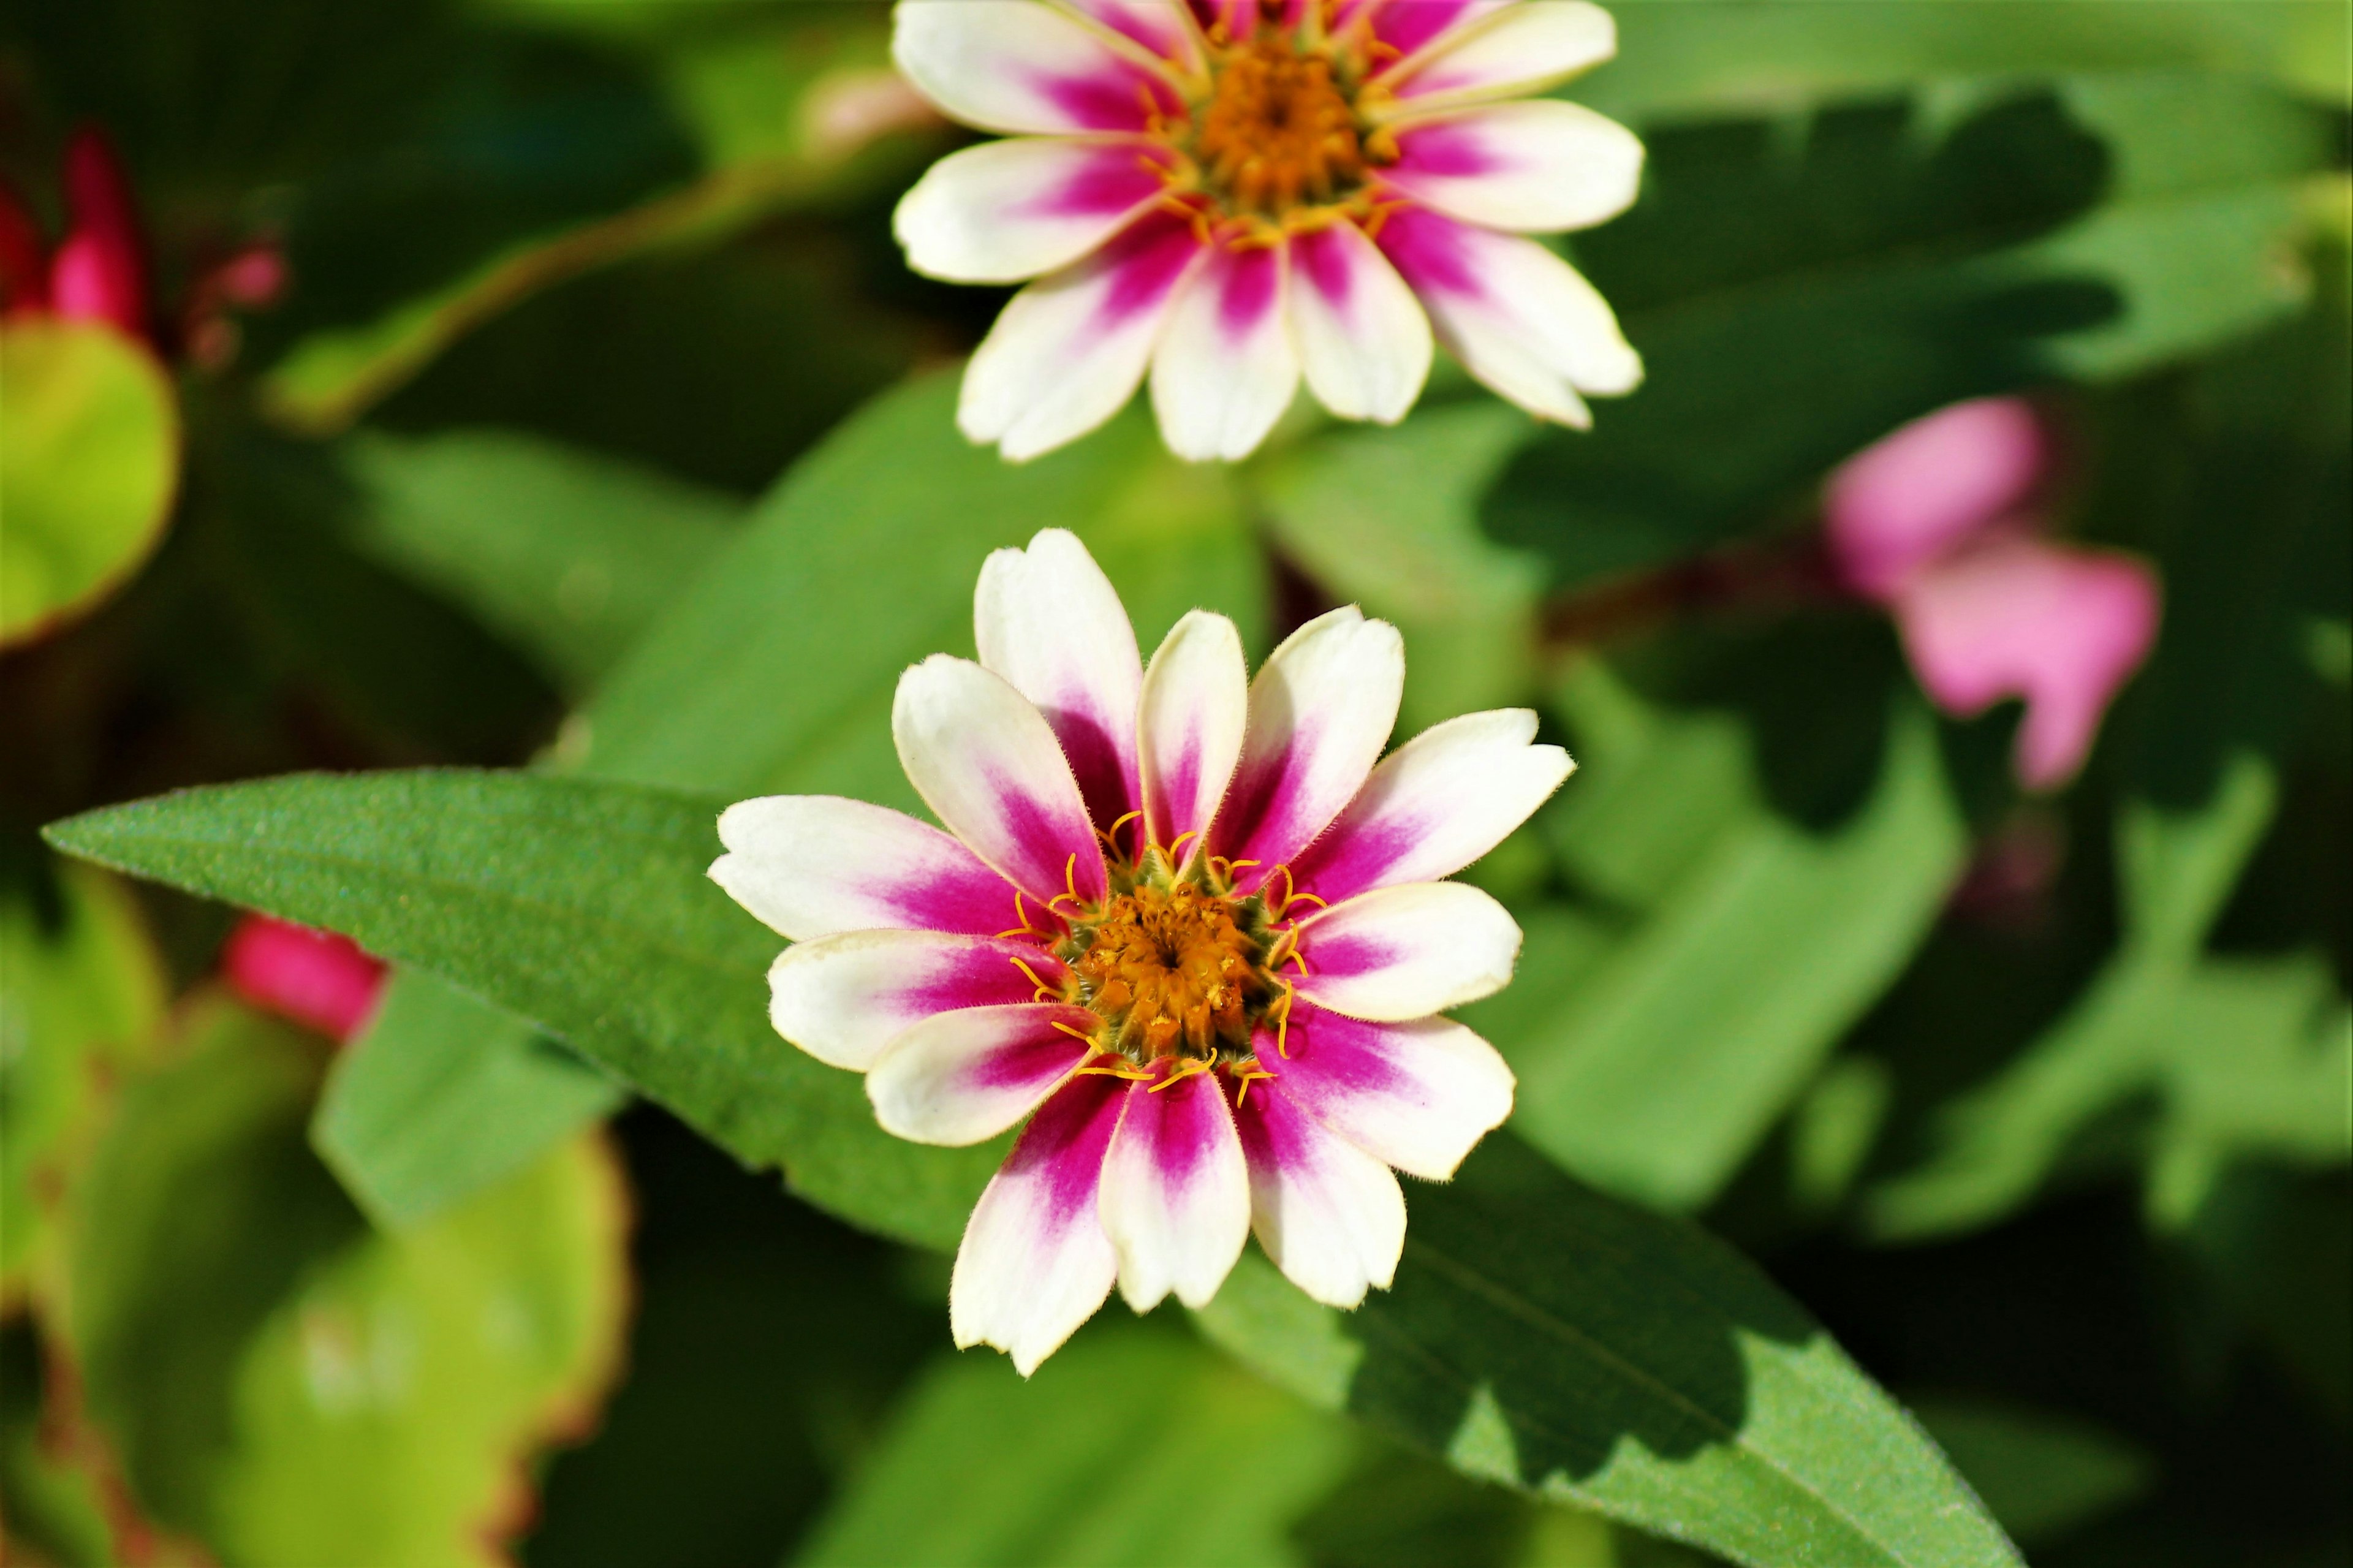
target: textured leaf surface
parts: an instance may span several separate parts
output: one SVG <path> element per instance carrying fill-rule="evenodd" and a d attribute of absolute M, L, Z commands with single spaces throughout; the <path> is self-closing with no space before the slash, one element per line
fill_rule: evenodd
<path fill-rule="evenodd" d="M 809 1568 L 916 1563 L 938 1568 L 1142 1568 L 1168 1563 L 1214 1563 L 1240 1568 L 1284 1568 L 1299 1561 L 1283 1527 L 1336 1478 L 1355 1441 L 1345 1426 L 1176 1338 L 1116 1328 L 1083 1335 L 1024 1382 L 999 1357 L 944 1360 L 908 1394 L 881 1442 L 795 1561 Z M 1219 1458 L 1216 1484 L 1174 1490 L 1184 1468 Z M 1165 1464 L 1134 1473 L 1105 1456 L 1165 1456 Z M 952 1490 L 939 1483 L 949 1473 L 961 1479 Z"/>
<path fill-rule="evenodd" d="M 1737 1255 L 1684 1223 L 1620 1205 L 1560 1174 L 1507 1134 L 1491 1135 L 1451 1185 L 1413 1187 L 1407 1245 L 1394 1287 L 1347 1315 L 1314 1305 L 1252 1253 L 1200 1320 L 1210 1337 L 1265 1375 L 1319 1404 L 1347 1410 L 1476 1476 L 1581 1504 L 1744 1563 L 1776 1568 L 2016 1564 L 2017 1555 L 1931 1441 L 1800 1310 Z"/>
<path fill-rule="evenodd" d="M 407 970 L 392 978 L 365 1032 L 340 1055 L 325 1083 L 311 1131 L 312 1144 L 361 1206 L 381 1225 L 409 1226 L 508 1175 L 620 1106 L 627 1091 L 526 1021 L 422 971 Z"/>
<path fill-rule="evenodd" d="M 131 573 L 153 546 L 168 519 L 180 457 L 177 401 L 163 371 L 148 352 L 109 327 L 43 318 L 13 321 L 0 333 L 0 379 L 7 388 L 0 411 L 0 470 L 6 472 L 5 526 L 0 529 L 0 644 L 16 641 L 85 606 Z"/>
<path fill-rule="evenodd" d="M 197 1006 L 181 1058 L 128 1088 L 103 1144 L 74 1195 L 65 1326 L 90 1418 L 115 1440 L 134 1490 L 162 1521 L 198 1535 L 227 1562 L 491 1563 L 500 1536 L 518 1525 L 519 1463 L 534 1444 L 586 1418 L 614 1365 L 624 1303 L 621 1187 L 600 1144 L 576 1141 L 425 1228 L 396 1237 L 372 1235 L 302 1145 L 302 1128 L 320 1065 L 316 1041 L 216 1000 Z"/>
<path fill-rule="evenodd" d="M 871 1228 L 931 1246 L 951 1247 L 1001 1147 L 939 1151 L 892 1139 L 877 1128 L 857 1076 L 824 1067 L 779 1039 L 766 1019 L 765 973 L 780 943 L 702 875 L 715 854 L 715 803 L 585 779 L 435 770 L 337 777 L 305 775 L 187 792 L 82 816 L 50 830 L 61 847 L 189 889 L 349 934 L 372 952 L 432 972 L 543 1026 L 751 1164 L 781 1165 L 804 1196 Z"/>

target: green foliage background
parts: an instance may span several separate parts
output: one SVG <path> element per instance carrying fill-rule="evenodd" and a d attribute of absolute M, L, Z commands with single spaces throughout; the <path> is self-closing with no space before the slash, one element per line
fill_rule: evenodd
<path fill-rule="evenodd" d="M 852 0 L 5 0 L 0 5 L 0 172 L 54 216 L 55 164 L 77 124 L 104 124 L 138 188 L 164 294 L 255 239 L 283 248 L 291 288 L 175 372 L 175 411 L 100 350 L 112 408 L 66 487 L 12 407 L 0 656 L 0 1538 L 9 1562 L 2268 1567 L 2340 1563 L 2353 1546 L 2353 14 L 2342 0 L 1625 0 L 1620 58 L 1567 92 L 1638 127 L 1651 152 L 1642 199 L 1575 258 L 1618 307 L 1650 378 L 1585 434 L 1542 430 L 1445 372 L 1393 431 L 1293 414 L 1259 457 L 1187 468 L 1134 409 L 1071 449 L 1016 469 L 953 429 L 955 366 L 1002 297 L 912 277 L 887 216 L 954 132 L 921 119 L 846 132 L 845 104 L 876 101 L 888 10 Z M 908 663 L 971 647 L 970 592 L 980 560 L 1048 525 L 1078 531 L 1118 584 L 1147 647 L 1187 608 L 1230 614 L 1261 656 L 1289 626 L 1350 601 L 1397 622 L 1410 658 L 1400 737 L 1458 711 L 1535 705 L 1582 764 L 1572 785 L 1473 872 L 1528 934 L 1516 983 L 1465 1018 L 1509 1057 L 1521 1081 L 1510 1127 L 1453 1184 L 1410 1193 L 1408 1253 L 1394 1290 L 1335 1314 L 1293 1292 L 1254 1252 L 1208 1310 L 1113 1308 L 1029 1382 L 946 1343 L 944 1266 L 997 1147 L 946 1152 L 873 1127 L 857 1082 L 784 1047 L 763 1014 L 775 942 L 703 879 L 713 810 L 754 793 L 813 791 L 915 807 L 888 738 L 890 693 Z M 2062 796 L 2023 799 L 2010 781 L 2014 706 L 1965 724 L 1939 715 L 1875 612 L 1767 589 L 1726 596 L 1744 563 L 1803 558 L 1831 467 L 1906 420 L 1965 396 L 2035 395 L 2070 432 L 2065 531 L 2157 563 L 2168 605 L 2156 657 L 2125 691 L 2084 777 Z M 396 973 L 367 1030 L 343 1051 L 227 998 L 212 980 L 233 905 L 348 932 Z M 19 559 L 72 561 L 75 584 L 19 616 Z M 1988 871 L 2024 844 L 2043 871 L 2008 890 Z M 160 543 L 153 458 L 179 443 Z"/>

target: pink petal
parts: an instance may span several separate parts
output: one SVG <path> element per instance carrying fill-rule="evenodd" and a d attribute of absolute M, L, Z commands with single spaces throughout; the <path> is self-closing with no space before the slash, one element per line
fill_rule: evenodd
<path fill-rule="evenodd" d="M 143 336 L 146 329 L 146 288 L 143 249 L 127 177 L 105 136 L 94 130 L 77 132 L 67 151 L 63 178 L 72 224 L 54 259 L 50 285 L 51 308 L 60 316 L 108 321 L 131 336 Z"/>
<path fill-rule="evenodd" d="M 1119 1256 L 1119 1287 L 1130 1307 L 1145 1312 L 1173 1290 L 1187 1306 L 1206 1306 L 1229 1272 L 1249 1234 L 1250 1206 L 1246 1165 L 1223 1090 L 1215 1071 L 1195 1071 L 1177 1079 L 1173 1058 L 1155 1063 L 1153 1080 L 1134 1082 L 1104 1164 L 1100 1199 L 1102 1222 Z"/>
<path fill-rule="evenodd" d="M 1018 908 L 1013 887 L 949 834 L 899 812 L 861 801 L 832 796 L 770 796 L 735 804 L 719 817 L 718 833 L 727 850 L 711 868 L 708 875 L 756 918 L 796 942 L 854 931 L 909 929 L 986 936 L 1029 924 L 1046 925 L 1038 902 Z"/>
<path fill-rule="evenodd" d="M 1472 7 L 1463 23 L 1377 77 L 1375 86 L 1395 95 L 1397 114 L 1420 115 L 1433 109 L 1537 93 L 1610 58 L 1616 53 L 1616 26 L 1607 11 L 1584 0 L 1509 0 L 1504 7 Z"/>
<path fill-rule="evenodd" d="M 1086 903 L 1101 902 L 1108 888 L 1102 847 L 1060 744 L 1038 708 L 1002 678 L 971 661 L 937 654 L 902 673 L 894 701 L 892 727 L 905 773 L 927 805 L 974 853 L 1042 907 L 1071 894 Z"/>
<path fill-rule="evenodd" d="M 1071 1030 L 1085 1031 L 1097 1021 L 1083 1009 L 1050 1003 L 975 1008 L 935 1014 L 902 1032 L 875 1058 L 866 1076 L 867 1091 L 881 1126 L 892 1135 L 924 1143 L 958 1147 L 986 1141 L 1015 1124 L 1087 1059 L 1091 1047 Z"/>
<path fill-rule="evenodd" d="M 248 1002 L 340 1040 L 348 1040 L 359 1034 L 374 1013 L 385 977 L 385 966 L 343 936 L 259 916 L 247 916 L 233 931 L 221 955 L 224 975 L 232 989 Z"/>
<path fill-rule="evenodd" d="M 1301 1004 L 1281 1033 L 1261 1026 L 1255 1043 L 1261 1064 L 1277 1074 L 1282 1090 L 1324 1125 L 1387 1164 L 1430 1180 L 1446 1180 L 1482 1137 L 1506 1119 L 1514 1103 L 1514 1076 L 1491 1046 L 1461 1025 L 1439 1017 L 1385 1024 L 1361 1021 Z"/>
<path fill-rule="evenodd" d="M 1167 188 L 1161 172 L 1171 154 L 1143 138 L 1016 137 L 964 149 L 933 164 L 894 211 L 893 228 L 913 268 L 928 276 L 965 282 L 1014 282 L 1067 267 L 1091 253 L 1157 201 Z"/>
<path fill-rule="evenodd" d="M 1575 766 L 1561 747 L 1534 744 L 1537 717 L 1529 710 L 1507 710 L 1462 716 L 1430 729 L 1382 762 L 1342 815 L 1298 858 L 1292 868 L 1298 887 L 1334 904 L 1377 887 L 1443 879 L 1481 858 L 1522 824 L 1567 778 Z"/>
<path fill-rule="evenodd" d="M 1316 1300 L 1345 1309 L 1359 1305 L 1368 1287 L 1390 1285 L 1403 1245 L 1406 1217 L 1402 1194 L 1389 1167 L 1326 1128 L 1287 1093 L 1281 1078 L 1251 1083 L 1235 1108 L 1235 1119 L 1250 1176 L 1252 1227 L 1265 1251 L 1288 1279 Z"/>
<path fill-rule="evenodd" d="M 1349 605 L 1303 625 L 1271 655 L 1250 689 L 1248 722 L 1241 757 L 1210 833 L 1214 851 L 1229 859 L 1259 862 L 1239 877 L 1244 890 L 1255 888 L 1278 865 L 1293 859 L 1324 828 L 1362 786 L 1394 725 L 1403 683 L 1403 645 L 1395 628 Z"/>
<path fill-rule="evenodd" d="M 2028 708 L 2013 759 L 2019 777 L 2029 788 L 2050 789 L 2073 776 L 2088 754 L 2108 702 L 2147 656 L 2156 637 L 2162 595 L 2154 573 L 2146 563 L 2123 553 L 2071 548 L 2027 537 L 1993 540 L 1916 571 L 1896 590 L 1892 606 L 1913 666 L 1930 696 L 1948 712 L 1968 717 L 2005 697 L 2021 697 Z"/>
<path fill-rule="evenodd" d="M 1305 378 L 1319 400 L 1342 417 L 1395 423 L 1411 406 L 1426 381 L 1434 344 L 1427 316 L 1398 272 L 1355 223 L 1338 222 L 1293 237 L 1290 317 Z"/>
<path fill-rule="evenodd" d="M 915 931 L 861 931 L 796 944 L 780 955 L 769 971 L 771 1022 L 782 1037 L 828 1065 L 864 1072 L 906 1029 L 935 1014 L 957 1010 L 1031 1003 L 1040 984 L 1057 992 L 1068 977 L 1062 964 L 1039 947 L 1013 942 Z"/>
<path fill-rule="evenodd" d="M 894 12 L 893 58 L 907 79 L 946 115 L 976 127 L 1016 135 L 1148 131 L 1156 118 L 1180 115 L 1182 101 L 1163 71 L 1146 65 L 1075 17 L 1033 0 L 902 0 Z"/>
<path fill-rule="evenodd" d="M 1622 212 L 1637 195 L 1643 161 L 1643 146 L 1630 130 L 1580 105 L 1546 99 L 1472 109 L 1399 129 L 1398 160 L 1381 170 L 1384 183 L 1430 207 L 1464 222 L 1520 232 L 1555 232 L 1591 226 Z"/>
<path fill-rule="evenodd" d="M 1513 0 L 1380 0 L 1368 17 L 1374 39 L 1397 58 L 1408 58 L 1451 31 L 1513 3 Z"/>
<path fill-rule="evenodd" d="M 1287 246 L 1213 247 L 1195 279 L 1188 284 L 1174 306 L 1155 356 L 1149 390 L 1164 439 L 1173 453 L 1188 461 L 1237 460 L 1254 450 L 1293 400 L 1300 376 L 1299 361 L 1285 323 L 1284 300 L 1288 287 Z"/>
<path fill-rule="evenodd" d="M 1243 740 L 1249 698 L 1246 662 L 1238 630 L 1230 620 L 1211 611 L 1194 610 L 1179 620 L 1155 653 L 1145 680 L 1139 719 L 1146 839 L 1175 855 L 1180 867 L 1200 852 L 1200 838 L 1228 788 Z"/>
<path fill-rule="evenodd" d="M 1061 529 L 1039 531 L 1026 549 L 995 551 L 984 564 L 976 595 L 976 635 L 981 662 L 1036 704 L 1058 740 L 1095 826 L 1108 833 L 1114 823 L 1141 806 L 1135 734 L 1143 669 L 1133 627 L 1113 586 L 1077 537 Z"/>
<path fill-rule="evenodd" d="M 1830 479 L 1824 506 L 1827 540 L 1844 577 L 1859 590 L 1880 598 L 1895 591 L 1907 576 L 2010 515 L 2030 500 L 2052 463 L 2051 440 L 2031 405 L 2019 398 L 1989 398 L 1957 404 L 1903 426 L 1845 463 Z"/>
<path fill-rule="evenodd" d="M 973 1211 L 953 1268 L 950 1301 L 952 1334 L 959 1348 L 987 1342 L 1010 1353 L 1018 1372 L 1026 1377 L 1101 1306 L 1117 1274 L 1117 1256 L 1099 1217 L 1098 1194 L 1104 1158 L 1124 1108 L 1128 1083 L 1109 1076 L 1084 1076 L 1072 1080 L 1042 1104 Z"/>
<path fill-rule="evenodd" d="M 1294 983 L 1300 997 L 1361 1019 L 1397 1021 L 1422 1017 L 1493 994 L 1509 983 L 1523 936 L 1514 920 L 1492 896 L 1465 883 L 1427 882 L 1380 888 L 1309 915 L 1295 927 L 1306 973 Z"/>
<path fill-rule="evenodd" d="M 1065 0 L 1073 9 L 1187 71 L 1198 64 L 1198 53 L 1194 32 L 1185 14 L 1183 0 Z"/>

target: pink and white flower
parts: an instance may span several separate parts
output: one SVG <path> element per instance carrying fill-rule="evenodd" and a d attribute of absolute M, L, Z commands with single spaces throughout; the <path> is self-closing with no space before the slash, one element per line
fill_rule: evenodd
<path fill-rule="evenodd" d="M 1616 216 L 1635 197 L 1643 150 L 1630 132 L 1578 104 L 1530 97 L 1612 57 L 1616 32 L 1608 13 L 1584 0 L 899 0 L 893 56 L 908 79 L 950 118 L 1008 137 L 956 153 L 934 165 L 899 205 L 895 229 L 916 271 L 955 282 L 1032 282 L 1008 307 L 966 371 L 958 421 L 968 437 L 1020 461 L 1071 441 L 1111 417 L 1146 377 L 1165 440 L 1187 459 L 1238 458 L 1254 450 L 1304 383 L 1335 416 L 1393 424 L 1413 405 L 1430 367 L 1433 331 L 1475 378 L 1542 418 L 1588 426 L 1587 395 L 1628 393 L 1642 374 L 1607 303 L 1570 265 L 1525 235 L 1585 228 Z"/>
<path fill-rule="evenodd" d="M 1403 686 L 1403 645 L 1394 627 L 1345 607 L 1301 626 L 1250 682 L 1234 624 L 1198 609 L 1176 624 L 1146 668 L 1115 591 L 1075 537 L 1053 529 L 988 559 L 976 595 L 978 662 L 935 655 L 901 678 L 892 726 L 906 773 L 947 831 L 877 805 L 830 796 L 777 796 L 742 802 L 722 816 L 714 880 L 792 943 L 771 969 L 771 1018 L 784 1037 L 825 1063 L 863 1073 L 881 1125 L 918 1142 L 969 1145 L 1028 1122 L 971 1216 L 954 1268 L 950 1317 L 956 1343 L 997 1345 L 1026 1376 L 1119 1288 L 1132 1308 L 1211 1300 L 1253 1230 L 1269 1257 L 1310 1296 L 1345 1308 L 1390 1281 L 1404 1241 L 1405 1205 L 1394 1172 L 1442 1181 L 1512 1107 L 1514 1078 L 1493 1047 L 1441 1014 L 1507 984 L 1521 940 L 1514 920 L 1483 891 L 1443 879 L 1487 852 L 1558 787 L 1573 765 L 1525 710 L 1472 714 L 1438 725 L 1381 761 Z"/>

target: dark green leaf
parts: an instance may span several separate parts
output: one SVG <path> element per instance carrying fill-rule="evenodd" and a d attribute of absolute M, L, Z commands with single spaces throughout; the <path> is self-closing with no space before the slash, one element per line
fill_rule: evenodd
<path fill-rule="evenodd" d="M 2058 1537 L 2131 1501 L 2149 1487 L 2152 1466 L 2147 1456 L 2101 1428 L 2050 1413 L 1979 1401 L 1939 1398 L 1915 1401 L 1912 1408 L 2008 1532 L 2030 1546 Z"/>
<path fill-rule="evenodd" d="M 751 1164 L 782 1165 L 798 1192 L 863 1226 L 934 1247 L 951 1247 L 1002 1147 L 937 1151 L 888 1137 L 875 1124 L 856 1077 L 820 1065 L 779 1039 L 765 1017 L 764 973 L 779 943 L 706 879 L 719 805 L 612 784 L 526 774 L 426 771 L 335 777 L 307 775 L 192 791 L 77 817 L 49 831 L 69 851 L 205 894 L 348 934 L 374 953 L 431 972 L 543 1026 Z"/>
<path fill-rule="evenodd" d="M 1451 1185 L 1414 1187 L 1406 1249 L 1394 1286 L 1347 1315 L 1313 1305 L 1251 1254 L 1199 1320 L 1211 1337 L 1263 1374 L 1326 1407 L 1344 1408 L 1472 1474 L 1583 1506 L 1761 1568 L 2003 1565 L 2019 1561 L 2001 1534 L 1921 1430 L 1794 1304 L 1736 1254 L 1685 1223 L 1614 1204 L 1563 1176 L 1504 1133 L 1479 1149 Z"/>

